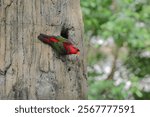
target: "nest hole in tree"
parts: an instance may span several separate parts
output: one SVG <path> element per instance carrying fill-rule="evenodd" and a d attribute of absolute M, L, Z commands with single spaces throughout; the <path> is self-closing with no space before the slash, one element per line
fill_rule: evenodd
<path fill-rule="evenodd" d="M 61 34 L 61 36 L 67 39 L 68 39 L 69 35 L 69 29 L 64 27 L 62 27 Z"/>

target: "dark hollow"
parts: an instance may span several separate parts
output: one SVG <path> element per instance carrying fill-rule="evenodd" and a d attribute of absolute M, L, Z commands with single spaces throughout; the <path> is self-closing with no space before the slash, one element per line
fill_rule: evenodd
<path fill-rule="evenodd" d="M 61 36 L 67 39 L 68 39 L 69 35 L 68 37 L 69 32 L 68 28 L 64 28 L 64 26 L 61 31 Z"/>

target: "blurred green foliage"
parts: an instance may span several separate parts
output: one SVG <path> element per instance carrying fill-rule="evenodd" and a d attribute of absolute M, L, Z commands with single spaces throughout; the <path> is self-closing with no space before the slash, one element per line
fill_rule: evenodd
<path fill-rule="evenodd" d="M 114 80 L 100 80 L 96 79 L 97 75 L 100 79 L 102 73 L 98 73 L 93 70 L 88 72 L 89 78 L 89 99 L 129 99 L 130 95 L 132 95 L 133 99 L 150 99 L 150 93 L 142 90 L 139 85 L 140 80 L 146 77 L 146 76 L 150 76 L 150 57 L 141 55 L 146 51 L 150 52 L 150 0 L 81 0 L 81 5 L 83 13 L 84 19 L 85 31 L 85 35 L 87 42 L 90 42 L 91 38 L 95 36 L 98 36 L 105 40 L 106 40 L 110 37 L 112 37 L 117 48 L 121 48 L 125 45 L 128 51 L 128 55 L 122 55 L 125 57 L 122 60 L 129 72 L 128 80 L 132 83 L 131 87 L 127 90 L 125 90 L 125 81 L 116 86 Z M 92 50 L 88 49 L 88 66 L 93 67 L 94 64 L 97 64 L 105 58 L 99 51 L 96 52 L 95 50 L 99 50 L 100 46 L 95 46 L 92 42 Z"/>
<path fill-rule="evenodd" d="M 104 80 L 100 81 L 96 81 L 95 83 L 95 81 L 90 84 L 90 86 L 89 99 L 103 99 L 101 100 L 108 99 L 124 99 L 127 95 L 127 93 L 122 92 L 124 85 L 125 84 L 120 84 L 120 85 L 116 87 L 115 85 L 114 87 L 113 81 L 109 80 L 103 81 Z"/>

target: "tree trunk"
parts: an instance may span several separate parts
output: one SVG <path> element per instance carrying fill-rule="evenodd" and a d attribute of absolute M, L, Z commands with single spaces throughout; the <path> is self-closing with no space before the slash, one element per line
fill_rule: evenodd
<path fill-rule="evenodd" d="M 0 99 L 86 99 L 87 84 L 86 83 L 86 72 L 84 47 L 83 36 L 83 27 L 82 16 L 80 6 L 80 0 L 0 0 Z M 41 33 L 52 35 L 61 35 L 68 38 L 73 40 L 73 42 L 81 51 L 81 55 L 78 57 L 71 55 L 63 57 L 58 57 L 50 46 L 46 45 L 39 41 L 38 42 L 37 36 Z"/>

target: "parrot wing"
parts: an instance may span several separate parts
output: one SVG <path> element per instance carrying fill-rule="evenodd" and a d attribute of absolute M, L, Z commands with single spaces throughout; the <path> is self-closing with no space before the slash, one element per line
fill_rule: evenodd
<path fill-rule="evenodd" d="M 56 36 L 56 40 L 57 39 L 61 42 L 66 42 L 72 44 L 69 40 L 61 36 Z"/>
<path fill-rule="evenodd" d="M 56 42 L 58 43 L 54 43 L 50 46 L 52 46 L 56 52 L 62 55 L 64 55 L 68 52 L 67 51 L 65 48 L 63 43 L 61 42 Z"/>

